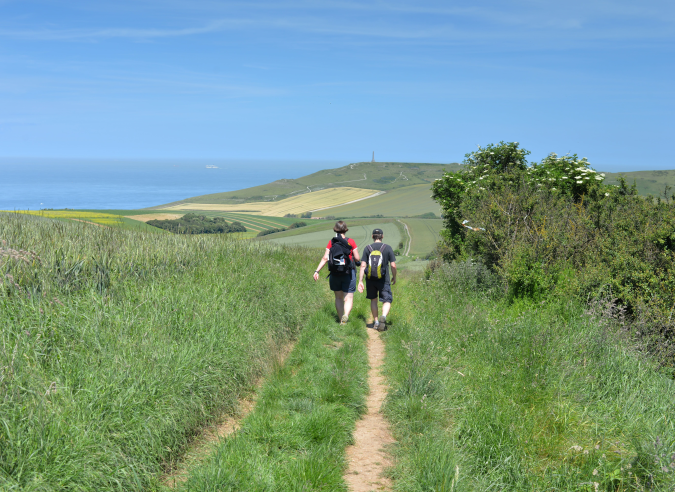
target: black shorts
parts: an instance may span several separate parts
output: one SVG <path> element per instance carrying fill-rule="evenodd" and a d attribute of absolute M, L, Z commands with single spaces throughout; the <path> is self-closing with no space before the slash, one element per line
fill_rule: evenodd
<path fill-rule="evenodd" d="M 367 299 L 375 299 L 379 297 L 380 302 L 387 302 L 391 303 L 393 299 L 393 295 L 391 289 L 389 280 L 387 279 L 372 280 L 366 279 L 366 295 Z"/>

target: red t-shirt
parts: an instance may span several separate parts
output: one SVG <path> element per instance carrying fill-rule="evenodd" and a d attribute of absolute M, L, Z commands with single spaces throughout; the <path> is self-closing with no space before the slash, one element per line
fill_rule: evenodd
<path fill-rule="evenodd" d="M 348 237 L 348 242 L 353 249 L 352 250 L 357 248 L 357 245 L 353 239 L 349 238 Z M 326 248 L 329 249 L 331 248 L 332 244 L 332 240 L 329 240 L 328 244 Z M 354 261 L 353 257 L 353 253 L 350 253 L 349 257 L 352 262 Z"/>

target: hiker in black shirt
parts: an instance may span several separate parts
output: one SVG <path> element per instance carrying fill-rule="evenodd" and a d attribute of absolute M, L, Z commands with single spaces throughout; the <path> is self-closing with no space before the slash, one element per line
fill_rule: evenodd
<path fill-rule="evenodd" d="M 364 289 L 363 278 L 366 273 L 366 297 L 371 300 L 371 310 L 374 320 L 374 328 L 379 331 L 386 331 L 386 318 L 389 312 L 393 298 L 391 288 L 396 282 L 396 260 L 392 247 L 382 242 L 384 232 L 380 229 L 374 229 L 372 235 L 374 243 L 364 249 L 359 278 L 358 290 L 361 294 Z M 378 297 L 383 304 L 382 315 L 378 317 Z M 391 282 L 388 266 L 391 265 Z"/>

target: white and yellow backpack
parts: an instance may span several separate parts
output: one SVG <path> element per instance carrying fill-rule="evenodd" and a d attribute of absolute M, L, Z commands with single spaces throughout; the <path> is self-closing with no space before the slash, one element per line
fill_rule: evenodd
<path fill-rule="evenodd" d="M 367 247 L 370 248 L 370 253 L 366 269 L 366 275 L 367 279 L 381 279 L 385 277 L 386 270 L 383 266 L 383 251 L 387 245 L 383 243 L 379 250 L 376 250 L 370 245 Z"/>

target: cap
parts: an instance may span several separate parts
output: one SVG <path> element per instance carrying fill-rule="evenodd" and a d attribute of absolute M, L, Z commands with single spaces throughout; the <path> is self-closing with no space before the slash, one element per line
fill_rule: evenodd
<path fill-rule="evenodd" d="M 372 235 L 383 235 L 383 231 L 380 229 L 374 229 L 372 233 Z"/>

